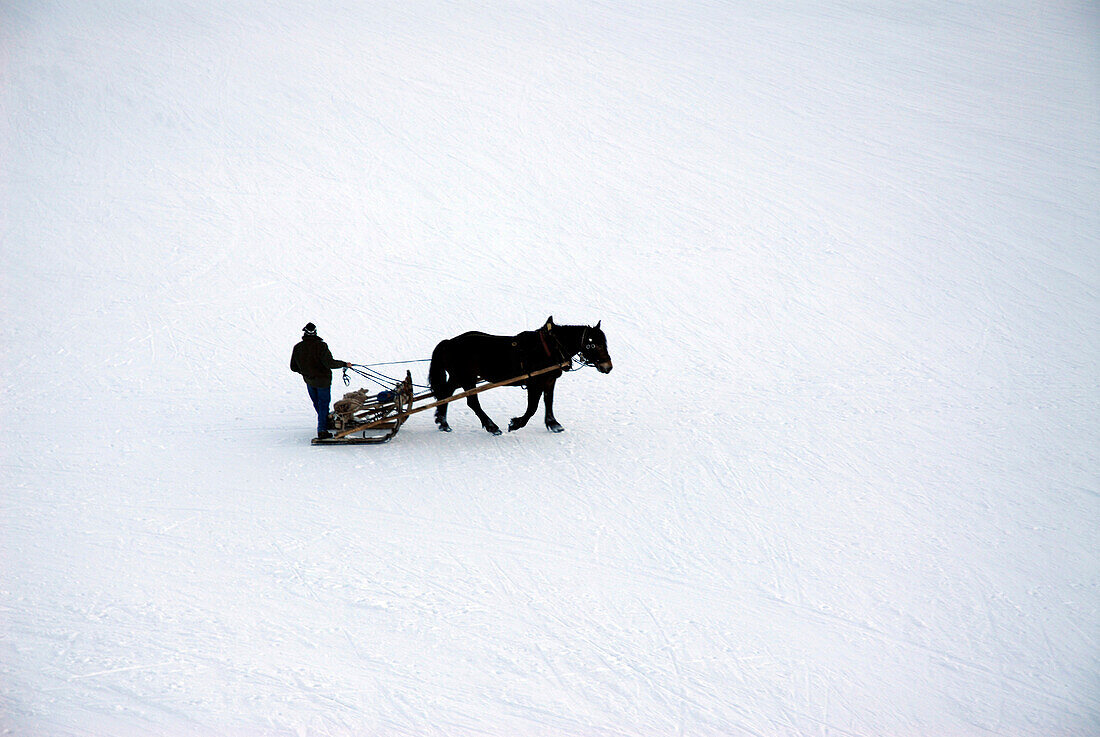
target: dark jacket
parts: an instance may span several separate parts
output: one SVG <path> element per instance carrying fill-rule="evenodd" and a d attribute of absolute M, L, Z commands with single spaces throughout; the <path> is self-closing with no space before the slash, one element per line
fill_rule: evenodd
<path fill-rule="evenodd" d="M 346 362 L 334 360 L 325 341 L 315 335 L 306 335 L 293 349 L 290 364 L 291 370 L 302 375 L 306 384 L 313 387 L 321 388 L 330 386 L 332 381 L 332 369 L 343 368 Z"/>

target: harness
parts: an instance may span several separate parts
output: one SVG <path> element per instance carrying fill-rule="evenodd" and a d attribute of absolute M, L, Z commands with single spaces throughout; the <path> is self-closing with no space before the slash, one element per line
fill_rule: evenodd
<path fill-rule="evenodd" d="M 557 363 L 562 367 L 562 371 L 574 371 L 574 357 L 567 357 L 559 339 L 544 326 L 535 331 L 546 357 L 550 360 L 554 358 L 555 348 L 557 353 Z M 523 357 L 524 353 L 521 349 L 518 340 L 512 340 L 512 346 L 517 356 L 521 372 L 526 373 L 528 369 Z M 583 365 L 595 365 L 583 358 L 579 363 Z M 587 332 L 587 326 L 582 336 L 582 345 Z M 553 348 L 547 339 L 548 335 L 553 343 Z M 519 386 L 526 386 L 525 383 Z"/>
<path fill-rule="evenodd" d="M 596 362 L 586 357 L 585 352 L 596 348 L 595 344 L 588 341 L 589 326 L 585 326 L 581 332 L 580 348 L 571 356 L 566 356 L 565 350 L 555 334 L 550 331 L 546 331 L 554 341 L 558 354 L 561 363 L 570 363 L 569 367 L 563 371 L 572 371 L 580 367 L 596 367 Z M 544 334 L 545 328 L 541 328 L 538 332 L 549 357 L 552 355 Z"/>

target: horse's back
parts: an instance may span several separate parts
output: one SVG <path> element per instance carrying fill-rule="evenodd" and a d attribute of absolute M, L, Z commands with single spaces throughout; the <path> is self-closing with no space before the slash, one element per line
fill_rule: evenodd
<path fill-rule="evenodd" d="M 503 336 L 490 334 L 478 331 L 468 331 L 447 341 L 449 349 L 453 352 L 469 354 L 480 354 L 486 352 L 493 353 L 510 347 L 516 339 L 512 336 Z"/>
<path fill-rule="evenodd" d="M 506 336 L 493 335 L 479 331 L 469 331 L 450 339 L 452 341 L 458 342 L 477 341 L 485 339 L 490 339 L 501 340 L 506 339 Z"/>
<path fill-rule="evenodd" d="M 451 338 L 440 341 L 435 348 L 435 354 L 441 355 L 445 352 L 457 352 L 462 353 L 485 342 L 494 342 L 506 339 L 501 336 L 496 336 L 478 331 L 469 331 Z"/>

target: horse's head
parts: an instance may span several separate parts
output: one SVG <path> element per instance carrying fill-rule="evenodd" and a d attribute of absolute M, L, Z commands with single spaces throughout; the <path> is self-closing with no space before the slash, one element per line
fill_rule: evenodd
<path fill-rule="evenodd" d="M 602 321 L 593 326 L 587 327 L 583 330 L 580 352 L 585 362 L 596 367 L 599 372 L 606 374 L 612 370 L 612 364 L 607 347 L 606 337 L 600 326 Z"/>

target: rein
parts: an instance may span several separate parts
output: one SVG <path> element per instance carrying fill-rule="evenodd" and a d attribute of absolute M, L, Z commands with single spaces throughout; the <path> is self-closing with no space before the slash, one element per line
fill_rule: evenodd
<path fill-rule="evenodd" d="M 396 365 L 410 363 L 427 362 L 431 359 L 421 359 L 414 361 L 378 363 L 369 365 L 357 364 L 351 364 L 351 368 L 344 368 L 342 377 L 345 386 L 350 386 L 349 370 L 366 379 L 386 389 L 392 388 L 399 380 L 375 370 L 371 367 L 376 366 Z M 429 389 L 430 387 L 413 383 L 414 387 L 421 389 Z"/>

